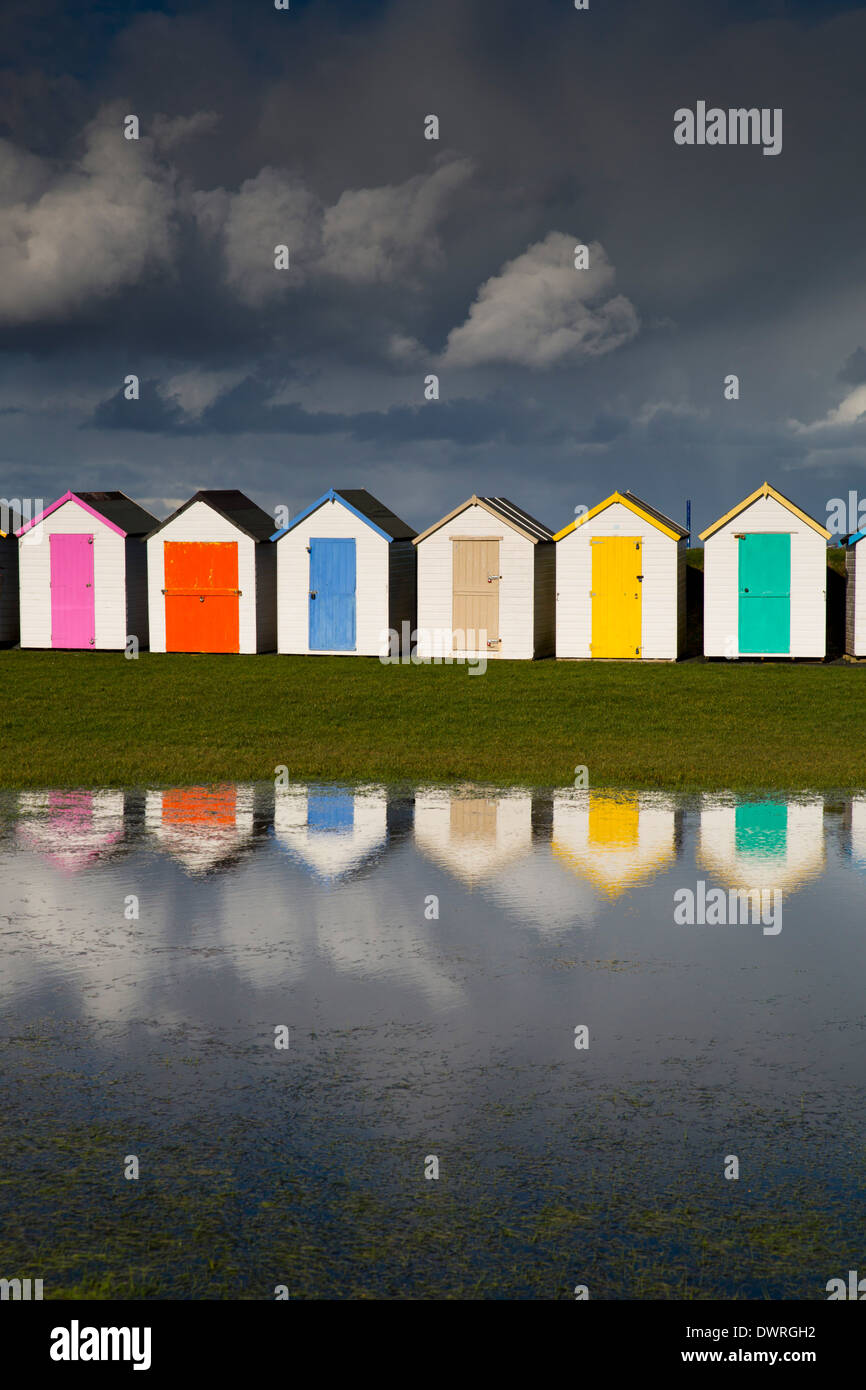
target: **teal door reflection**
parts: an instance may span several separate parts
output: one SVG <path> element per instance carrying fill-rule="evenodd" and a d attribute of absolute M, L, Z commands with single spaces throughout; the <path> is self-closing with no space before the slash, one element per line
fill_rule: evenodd
<path fill-rule="evenodd" d="M 787 847 L 788 808 L 786 803 L 779 801 L 743 802 L 735 808 L 735 845 L 737 853 L 743 855 L 784 857 Z"/>

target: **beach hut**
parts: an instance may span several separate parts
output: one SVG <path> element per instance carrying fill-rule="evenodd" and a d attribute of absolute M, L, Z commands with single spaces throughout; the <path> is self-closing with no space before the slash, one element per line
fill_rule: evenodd
<path fill-rule="evenodd" d="M 416 532 L 364 489 L 331 489 L 274 535 L 277 555 L 277 650 L 281 653 L 321 653 L 374 656 L 408 650 L 415 617 L 416 581 L 416 554 L 412 542 Z"/>
<path fill-rule="evenodd" d="M 700 534 L 704 544 L 704 652 L 707 657 L 780 656 L 823 658 L 826 650 L 826 543 L 831 533 L 766 482 Z"/>
<path fill-rule="evenodd" d="M 247 653 L 274 651 L 276 639 L 275 553 L 270 541 L 274 518 L 237 490 L 200 490 L 147 536 L 150 631 L 150 649 L 158 652 Z"/>
<path fill-rule="evenodd" d="M 473 496 L 415 538 L 418 555 L 418 653 L 434 657 L 526 659 L 553 655 L 555 640 L 555 550 L 552 531 L 505 498 Z"/>
<path fill-rule="evenodd" d="M 148 634 L 145 536 L 157 519 L 121 492 L 67 492 L 17 531 L 19 550 L 20 639 L 21 647 L 123 650 L 130 635 L 136 637 L 141 647 L 146 647 Z"/>
<path fill-rule="evenodd" d="M 191 876 L 196 877 L 233 868 L 254 849 L 262 835 L 257 829 L 256 788 L 251 784 L 221 784 L 146 791 L 144 825 L 146 834 Z"/>
<path fill-rule="evenodd" d="M 416 792 L 414 829 L 415 843 L 419 851 L 471 889 L 500 880 L 507 869 L 531 853 L 533 842 L 533 796 L 522 792 L 485 794 L 482 790 L 430 789 Z"/>
<path fill-rule="evenodd" d="M 338 882 L 364 871 L 385 854 L 389 839 L 389 809 L 387 793 L 381 786 L 351 787 L 298 784 L 275 789 L 274 818 L 274 836 L 277 843 L 320 882 Z"/>
<path fill-rule="evenodd" d="M 21 848 L 41 854 L 65 873 L 74 873 L 95 867 L 115 857 L 127 848 L 126 817 L 126 794 L 122 791 L 59 790 L 29 791 L 20 793 L 16 841 Z"/>
<path fill-rule="evenodd" d="M 780 798 L 743 800 L 735 804 L 707 794 L 701 807 L 697 854 L 698 863 L 718 883 L 729 889 L 795 891 L 820 878 L 825 869 L 824 800 L 820 797 L 789 799 Z"/>
<path fill-rule="evenodd" d="M 19 626 L 18 542 L 14 533 L 0 532 L 0 645 L 13 644 L 19 640 Z"/>
<path fill-rule="evenodd" d="M 842 544 L 846 545 L 846 570 L 847 576 L 846 599 L 845 652 L 852 657 L 866 657 L 866 548 L 862 553 L 858 572 L 857 560 L 860 542 L 866 538 L 866 529 L 861 529 L 845 538 Z"/>
<path fill-rule="evenodd" d="M 677 849 L 676 808 L 672 800 L 660 794 L 628 793 L 593 791 L 557 791 L 554 796 L 552 850 L 554 860 L 588 883 L 608 900 L 613 901 L 642 885 L 673 864 Z"/>
<path fill-rule="evenodd" d="M 556 656 L 562 658 L 676 660 L 684 649 L 686 613 L 686 547 L 688 531 L 628 491 L 615 493 L 556 533 Z"/>

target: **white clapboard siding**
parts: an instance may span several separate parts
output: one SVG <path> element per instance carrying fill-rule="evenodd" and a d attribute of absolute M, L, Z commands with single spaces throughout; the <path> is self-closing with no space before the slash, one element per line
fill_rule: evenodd
<path fill-rule="evenodd" d="M 469 506 L 418 543 L 418 618 L 419 646 L 423 649 L 428 641 L 433 652 L 448 653 L 449 647 L 440 634 L 453 631 L 453 536 L 481 539 L 498 539 L 500 543 L 499 634 L 489 634 L 490 640 L 499 636 L 499 648 L 485 651 L 488 658 L 532 660 L 535 655 L 535 544 L 515 530 L 504 520 L 476 503 Z M 456 656 L 476 656 L 477 652 L 455 651 Z"/>
<path fill-rule="evenodd" d="M 0 536 L 0 644 L 11 644 L 17 642 L 19 637 L 19 595 L 18 572 L 18 541 L 12 532 L 4 538 Z"/>
<path fill-rule="evenodd" d="M 739 543 L 736 537 L 741 534 L 774 532 L 791 534 L 790 657 L 823 658 L 826 651 L 826 539 L 771 495 L 760 497 L 706 539 L 704 553 L 704 652 L 707 657 L 739 657 Z"/>
<path fill-rule="evenodd" d="M 646 660 L 676 660 L 682 649 L 684 628 L 685 540 L 676 541 L 621 503 L 615 502 L 557 542 L 556 654 L 558 658 L 587 659 L 592 658 L 592 551 L 591 540 L 601 537 L 633 537 L 642 541 L 641 638 L 641 657 Z"/>
<path fill-rule="evenodd" d="M 354 539 L 356 544 L 356 645 L 353 652 L 336 652 L 340 655 L 377 656 L 388 650 L 389 608 L 389 553 L 392 544 L 338 500 L 328 500 L 298 523 L 275 543 L 277 554 L 277 650 L 281 653 L 310 653 L 309 634 L 310 555 L 307 550 L 311 539 Z"/>
<path fill-rule="evenodd" d="M 164 542 L 238 542 L 239 627 L 239 653 L 255 654 L 257 650 L 257 633 L 256 542 L 205 502 L 199 501 L 194 503 L 147 540 L 148 562 L 148 596 L 150 648 L 154 652 L 165 652 L 165 575 Z"/>
<path fill-rule="evenodd" d="M 102 520 L 69 499 L 26 532 L 19 540 L 20 646 L 31 648 L 50 648 L 52 644 L 51 625 L 50 536 L 54 534 L 92 534 L 94 554 L 95 649 L 121 650 L 126 646 L 127 624 L 126 597 L 126 540 Z"/>

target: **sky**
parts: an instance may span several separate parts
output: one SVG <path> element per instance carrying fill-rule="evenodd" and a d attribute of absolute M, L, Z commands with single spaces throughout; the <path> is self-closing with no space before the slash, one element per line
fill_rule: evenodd
<path fill-rule="evenodd" d="M 162 518 L 200 487 L 239 487 L 268 510 L 300 511 L 329 487 L 366 487 L 419 531 L 473 494 L 505 495 L 556 530 L 615 490 L 629 488 L 680 522 L 690 498 L 694 534 L 767 480 L 822 521 L 834 497 L 866 496 L 866 90 L 866 4 L 770 0 L 591 0 L 585 11 L 564 0 L 292 0 L 285 11 L 264 0 L 151 5 L 5 0 L 0 13 L 0 496 L 51 500 L 68 490 L 122 489 Z M 781 110 L 782 150 L 766 156 L 761 145 L 677 144 L 675 112 L 706 107 Z M 288 268 L 276 268 L 275 247 L 288 248 Z M 586 246 L 588 266 L 575 267 L 575 247 Z"/>

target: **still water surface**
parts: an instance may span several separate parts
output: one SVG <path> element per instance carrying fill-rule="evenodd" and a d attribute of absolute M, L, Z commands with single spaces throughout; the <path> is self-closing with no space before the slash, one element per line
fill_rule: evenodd
<path fill-rule="evenodd" d="M 589 793 L 264 785 L 168 790 L 0 793 L 0 993 L 3 1009 L 1 1274 L 44 1277 L 47 1292 L 137 1296 L 273 1298 L 279 1284 L 293 1297 L 571 1297 L 580 1283 L 595 1297 L 825 1297 L 826 1281 L 866 1263 L 864 1240 L 866 1054 L 864 1048 L 866 797 L 744 799 Z M 718 887 L 777 891 L 777 924 L 679 925 L 674 894 Z M 139 1159 L 139 1179 L 124 1179 L 128 1155 Z M 274 1047 L 278 1028 L 288 1028 L 288 1048 Z"/>

